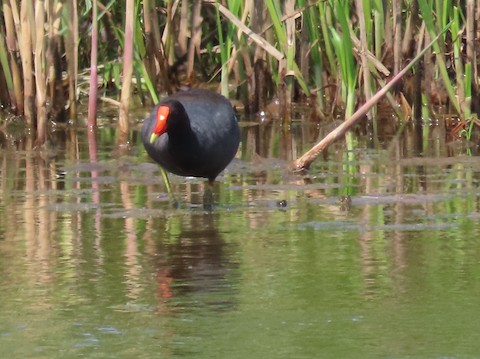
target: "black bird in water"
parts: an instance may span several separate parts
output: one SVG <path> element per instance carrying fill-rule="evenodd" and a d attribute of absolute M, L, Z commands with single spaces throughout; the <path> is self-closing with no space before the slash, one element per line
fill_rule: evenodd
<path fill-rule="evenodd" d="M 166 170 L 176 175 L 208 178 L 210 184 L 222 172 L 235 156 L 239 146 L 240 136 L 238 122 L 231 104 L 225 97 L 209 90 L 201 89 L 191 89 L 178 92 L 163 99 L 153 110 L 150 115 L 144 122 L 142 129 L 142 139 L 147 153 Z"/>

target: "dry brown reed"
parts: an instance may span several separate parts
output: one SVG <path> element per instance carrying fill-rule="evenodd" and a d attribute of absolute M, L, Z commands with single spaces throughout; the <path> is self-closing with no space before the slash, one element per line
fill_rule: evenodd
<path fill-rule="evenodd" d="M 0 101 L 3 108 L 22 117 L 39 145 L 47 139 L 49 123 L 76 119 L 79 94 L 88 93 L 88 87 L 97 87 L 102 97 L 112 98 L 122 104 L 120 118 L 121 132 L 128 133 L 128 113 L 131 94 L 138 94 L 143 102 L 146 88 L 155 99 L 158 94 L 174 92 L 179 86 L 208 86 L 210 82 L 221 83 L 221 91 L 242 101 L 246 111 L 252 113 L 264 110 L 272 98 L 278 95 L 283 106 L 282 117 L 288 121 L 293 103 L 311 97 L 319 118 L 342 115 L 348 107 L 347 88 L 354 92 L 354 107 L 363 103 L 426 44 L 451 22 L 451 29 L 416 68 L 395 90 L 396 95 L 388 97 L 392 107 L 397 108 L 399 103 L 424 107 L 423 116 L 432 116 L 441 111 L 460 117 L 466 129 L 478 115 L 480 108 L 477 50 L 480 36 L 475 26 L 480 14 L 480 2 L 472 0 L 461 3 L 451 1 L 351 0 L 268 0 L 264 2 L 231 0 L 186 0 L 154 2 L 150 0 L 121 2 L 97 3 L 102 12 L 97 14 L 99 35 L 98 48 L 98 81 L 85 82 L 84 73 L 91 65 L 91 52 L 97 49 L 89 44 L 95 22 L 87 6 L 90 2 L 64 1 L 2 0 L 3 20 L 0 24 Z M 127 19 L 131 19 L 132 9 L 136 15 L 133 24 L 125 25 Z M 343 48 L 333 41 L 337 35 L 343 42 Z M 342 73 L 356 74 L 353 83 L 351 76 L 342 77 Z M 416 81 L 415 91 L 410 90 L 410 81 Z M 354 55 L 354 63 L 345 60 Z M 419 101 L 419 90 L 424 99 Z"/>

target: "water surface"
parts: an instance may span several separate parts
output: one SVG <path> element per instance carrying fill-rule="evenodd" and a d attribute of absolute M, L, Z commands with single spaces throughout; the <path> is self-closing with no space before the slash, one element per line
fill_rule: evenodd
<path fill-rule="evenodd" d="M 242 147 L 237 158 L 214 186 L 215 205 L 212 211 L 202 209 L 203 180 L 171 176 L 179 207 L 174 209 L 169 201 L 156 165 L 149 160 L 134 133 L 131 151 L 117 152 L 109 129 L 100 129 L 97 159 L 91 161 L 84 133 L 58 140 L 53 151 L 27 151 L 20 145 L 5 145 L 0 154 L 0 357 L 25 358 L 480 358 L 478 307 L 480 295 L 480 239 L 479 188 L 480 162 L 476 156 L 469 157 L 454 143 L 444 143 L 445 137 L 435 126 L 420 146 L 411 133 L 386 136 L 373 146 L 364 134 L 357 133 L 356 164 L 348 167 L 343 144 L 334 145 L 312 168 L 308 175 L 294 175 L 285 170 L 287 163 L 308 148 L 327 129 L 317 126 L 294 125 L 288 134 L 277 124 L 244 127 Z M 339 200 L 348 194 L 352 202 Z"/>

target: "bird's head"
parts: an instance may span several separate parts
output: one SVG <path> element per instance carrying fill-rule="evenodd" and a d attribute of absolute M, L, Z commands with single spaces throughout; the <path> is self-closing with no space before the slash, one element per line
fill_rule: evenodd
<path fill-rule="evenodd" d="M 157 109 L 155 120 L 155 126 L 153 131 L 150 137 L 150 143 L 154 143 L 157 138 L 167 131 L 167 120 L 170 113 L 170 109 L 169 107 L 164 105 L 160 105 Z"/>

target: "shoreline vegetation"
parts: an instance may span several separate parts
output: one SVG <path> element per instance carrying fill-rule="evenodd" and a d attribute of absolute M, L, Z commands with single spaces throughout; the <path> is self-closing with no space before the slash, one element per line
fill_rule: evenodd
<path fill-rule="evenodd" d="M 436 37 L 441 36 L 386 96 L 385 103 L 401 122 L 411 119 L 418 125 L 433 117 L 456 123 L 451 129 L 452 135 L 469 139 L 478 122 L 480 103 L 478 87 L 478 50 L 480 43 L 480 1 L 455 1 L 309 0 L 223 1 L 180 0 L 174 1 L 129 0 L 125 2 L 78 1 L 5 0 L 2 4 L 2 20 L 0 24 L 0 101 L 3 111 L 0 127 L 4 131 L 9 120 L 21 118 L 25 126 L 25 136 L 39 147 L 48 139 L 51 124 L 66 122 L 74 126 L 88 126 L 94 133 L 98 99 L 118 106 L 118 144 L 128 143 L 130 130 L 129 110 L 132 102 L 151 107 L 160 94 L 172 93 L 182 87 L 210 87 L 241 104 L 247 116 L 264 111 L 273 98 L 280 104 L 279 117 L 288 125 L 292 117 L 292 103 L 306 103 L 311 107 L 314 120 L 321 121 L 336 118 L 349 119 L 362 104 L 366 103 L 396 75 Z M 375 129 L 382 125 L 374 104 L 365 115 Z M 78 101 L 88 102 L 88 121 L 78 116 Z M 348 150 L 352 150 L 354 145 L 348 131 L 345 136 Z"/>

